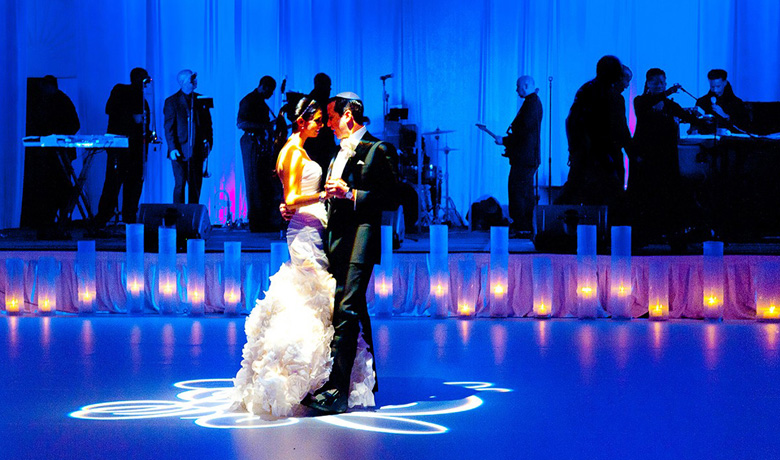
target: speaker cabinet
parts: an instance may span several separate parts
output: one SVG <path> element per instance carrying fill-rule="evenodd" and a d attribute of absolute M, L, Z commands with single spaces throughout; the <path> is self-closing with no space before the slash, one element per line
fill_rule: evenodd
<path fill-rule="evenodd" d="M 163 225 L 168 227 L 175 226 L 177 230 L 177 252 L 186 252 L 187 239 L 207 239 L 211 230 L 211 226 L 208 211 L 205 205 L 197 204 L 140 204 L 138 221 L 144 225 L 144 243 L 146 252 L 157 252 L 159 247 L 158 240 L 158 228 Z"/>
<path fill-rule="evenodd" d="M 544 252 L 557 253 L 576 253 L 577 237 L 577 225 L 597 225 L 597 243 L 600 248 L 606 248 L 608 241 L 607 228 L 608 207 L 604 206 L 558 205 L 548 205 L 546 206 L 537 206 L 534 212 L 533 227 L 534 231 L 533 240 L 536 250 Z"/>

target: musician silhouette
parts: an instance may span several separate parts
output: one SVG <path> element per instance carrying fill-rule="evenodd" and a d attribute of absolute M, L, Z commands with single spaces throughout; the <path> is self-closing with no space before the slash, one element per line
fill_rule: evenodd
<path fill-rule="evenodd" d="M 540 134 L 543 111 L 542 106 L 534 80 L 531 76 L 526 75 L 518 78 L 516 88 L 517 95 L 523 99 L 523 103 L 516 116 L 507 130 L 507 135 L 501 138 L 496 137 L 496 144 L 505 146 L 505 156 L 509 157 L 510 167 L 508 183 L 509 201 L 509 215 L 512 220 L 510 237 L 531 236 L 533 212 L 535 204 L 533 189 L 534 177 L 540 164 Z"/>
<path fill-rule="evenodd" d="M 38 239 L 70 239 L 65 225 L 68 220 L 69 204 L 73 195 L 73 187 L 68 174 L 70 164 L 76 157 L 75 149 L 30 147 L 26 148 L 25 159 L 23 197 L 20 225 L 24 227 L 32 227 L 36 229 Z M 59 89 L 57 79 L 50 74 L 40 79 L 29 79 L 28 87 L 27 136 L 44 136 L 54 134 L 72 135 L 77 133 L 80 128 L 79 118 L 71 99 Z"/>
<path fill-rule="evenodd" d="M 128 148 L 107 148 L 107 158 L 105 180 L 95 220 L 95 226 L 102 229 L 115 214 L 120 188 L 123 192 L 121 218 L 124 223 L 136 223 L 138 206 L 142 191 L 144 176 L 144 166 L 148 151 L 150 111 L 149 105 L 144 96 L 144 87 L 152 81 L 148 73 L 144 68 L 133 68 L 130 73 L 130 84 L 119 84 L 115 85 L 106 104 L 105 112 L 108 116 L 108 124 L 107 133 L 128 136 Z"/>

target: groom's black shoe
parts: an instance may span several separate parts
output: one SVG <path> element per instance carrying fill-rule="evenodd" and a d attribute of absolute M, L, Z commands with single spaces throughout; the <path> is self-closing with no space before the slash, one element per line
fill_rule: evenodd
<path fill-rule="evenodd" d="M 335 389 L 329 389 L 331 390 L 320 391 L 312 395 L 307 395 L 301 403 L 303 405 L 322 412 L 330 414 L 344 413 L 347 410 L 348 396 Z"/>

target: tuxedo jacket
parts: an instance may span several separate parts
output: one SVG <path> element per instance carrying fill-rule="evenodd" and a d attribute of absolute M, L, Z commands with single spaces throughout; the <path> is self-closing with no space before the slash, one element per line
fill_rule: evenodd
<path fill-rule="evenodd" d="M 382 211 L 391 210 L 398 205 L 395 198 L 397 153 L 393 145 L 383 142 L 370 154 L 371 148 L 380 141 L 366 131 L 357 147 L 355 155 L 347 161 L 341 177 L 354 192 L 355 200 L 331 198 L 328 203 L 328 223 L 326 233 L 326 246 L 331 264 L 357 263 L 362 264 L 376 264 L 380 263 L 381 237 L 381 223 Z M 334 157 L 328 169 L 329 175 L 333 165 Z"/>
<path fill-rule="evenodd" d="M 188 161 L 192 155 L 203 160 L 207 153 L 203 147 L 203 140 L 208 141 L 209 145 L 213 145 L 213 138 L 212 121 L 209 109 L 201 107 L 196 103 L 193 112 L 193 123 L 195 138 L 191 144 L 193 148 L 189 149 L 188 117 L 190 108 L 184 93 L 180 90 L 165 100 L 164 111 L 165 134 L 168 147 L 168 155 L 173 150 L 178 150 L 182 156 L 181 161 Z M 193 92 L 192 95 L 200 95 Z"/>

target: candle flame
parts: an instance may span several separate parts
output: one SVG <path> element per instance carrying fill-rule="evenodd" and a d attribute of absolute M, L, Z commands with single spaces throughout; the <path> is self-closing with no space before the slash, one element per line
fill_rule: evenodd
<path fill-rule="evenodd" d="M 142 284 L 141 284 L 136 280 L 134 280 L 131 285 L 129 289 L 131 293 L 138 293 L 140 292 L 142 288 Z"/>
<path fill-rule="evenodd" d="M 165 283 L 167 284 L 163 285 L 163 293 L 166 294 L 172 294 L 173 290 L 173 288 L 171 284 L 169 283 Z"/>
<path fill-rule="evenodd" d="M 583 294 L 591 294 L 593 291 L 594 290 L 590 287 L 584 287 L 580 289 Z"/>
<path fill-rule="evenodd" d="M 470 305 L 466 304 L 460 304 L 458 308 L 461 315 L 468 315 L 471 313 L 471 309 Z"/>
<path fill-rule="evenodd" d="M 494 288 L 494 294 L 498 295 L 502 295 L 505 291 L 504 292 L 504 288 L 501 284 L 497 284 Z"/>
<path fill-rule="evenodd" d="M 442 295 L 443 293 L 443 288 L 441 284 L 438 284 L 436 287 L 436 294 L 438 295 Z"/>
<path fill-rule="evenodd" d="M 199 292 L 197 291 L 193 291 L 192 294 L 193 300 L 197 301 L 199 296 Z"/>
<path fill-rule="evenodd" d="M 538 305 L 538 313 L 541 314 L 545 314 L 546 312 L 546 307 L 544 303 L 542 303 Z"/>
<path fill-rule="evenodd" d="M 717 297 L 713 296 L 710 296 L 707 300 L 708 305 L 712 306 L 716 305 L 718 300 Z"/>
<path fill-rule="evenodd" d="M 234 292 L 230 292 L 228 300 L 230 301 L 228 302 L 235 302 L 237 301 L 236 294 Z"/>

